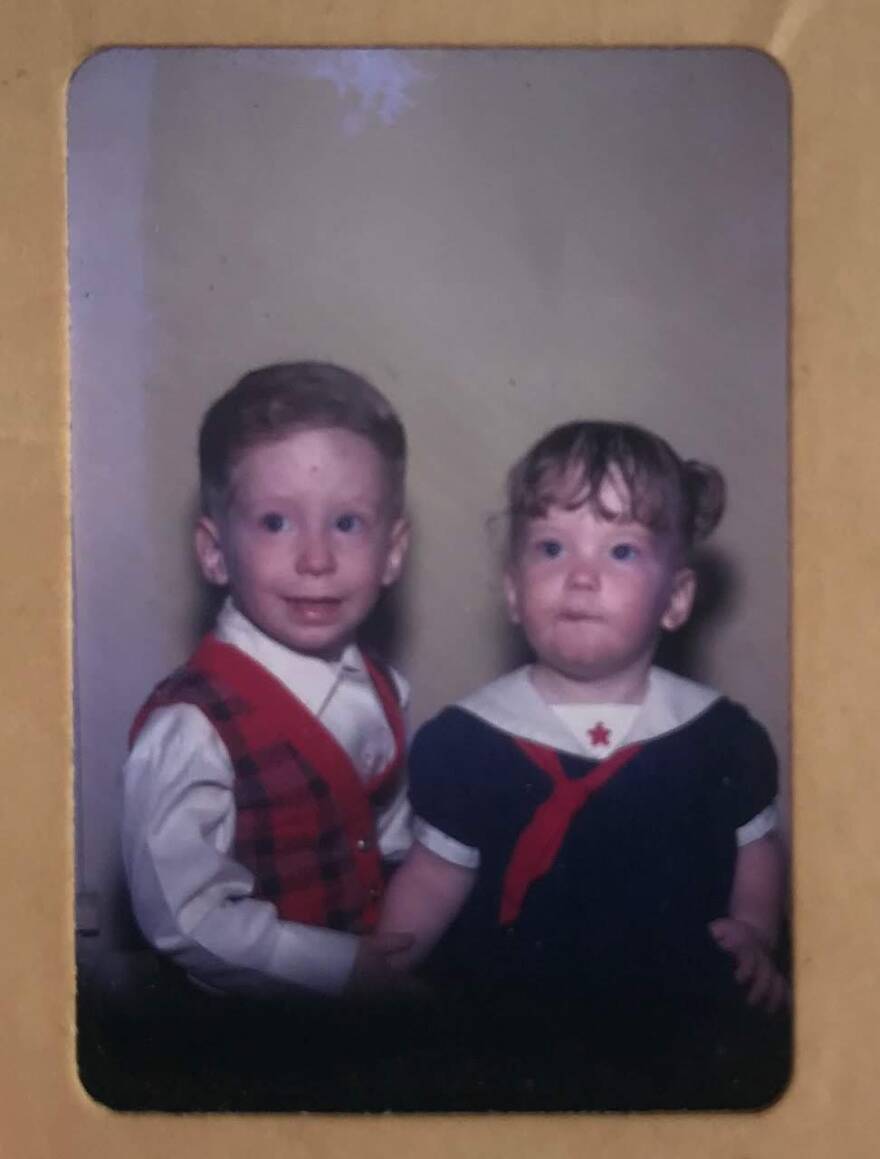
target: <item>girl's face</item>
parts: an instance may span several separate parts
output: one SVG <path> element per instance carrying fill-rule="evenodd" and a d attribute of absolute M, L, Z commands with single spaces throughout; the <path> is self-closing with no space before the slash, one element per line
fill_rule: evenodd
<path fill-rule="evenodd" d="M 528 521 L 514 561 L 505 574 L 505 590 L 511 619 L 520 624 L 537 658 L 533 675 L 539 690 L 557 700 L 637 701 L 641 698 L 661 629 L 675 629 L 685 622 L 691 610 L 695 586 L 693 572 L 682 565 L 669 539 L 626 517 L 628 506 L 618 489 L 606 481 L 600 493 L 598 507 L 609 515 L 597 514 L 587 502 L 573 510 L 551 505 L 545 515 Z"/>

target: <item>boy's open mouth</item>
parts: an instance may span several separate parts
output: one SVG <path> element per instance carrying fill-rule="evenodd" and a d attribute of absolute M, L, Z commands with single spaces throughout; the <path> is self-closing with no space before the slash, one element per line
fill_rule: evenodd
<path fill-rule="evenodd" d="M 318 598 L 304 597 L 286 598 L 287 604 L 296 619 L 308 624 L 320 624 L 330 622 L 334 619 L 338 613 L 342 603 L 341 599 L 337 597 L 324 597 Z"/>

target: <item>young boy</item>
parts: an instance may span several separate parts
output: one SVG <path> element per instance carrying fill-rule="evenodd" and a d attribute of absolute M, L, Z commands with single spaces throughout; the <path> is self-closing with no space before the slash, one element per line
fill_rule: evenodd
<path fill-rule="evenodd" d="M 195 531 L 195 550 L 205 579 L 229 592 L 214 628 L 187 663 L 156 688 L 135 719 L 124 777 L 123 852 L 136 919 L 149 942 L 204 988 L 232 994 L 339 993 L 384 985 L 393 977 L 385 956 L 408 940 L 373 933 L 384 879 L 382 862 L 401 858 L 409 845 L 409 817 L 403 780 L 405 690 L 400 678 L 359 651 L 355 635 L 384 587 L 396 581 L 409 536 L 404 515 L 405 434 L 399 419 L 385 398 L 362 377 L 329 363 L 301 362 L 263 367 L 248 374 L 209 408 L 200 431 L 201 512 Z"/>
<path fill-rule="evenodd" d="M 429 722 L 416 737 L 409 762 L 417 842 L 389 888 L 380 929 L 413 933 L 414 942 L 397 964 L 415 966 L 437 945 L 429 964 L 440 984 L 464 981 L 481 1014 L 492 1007 L 525 1028 L 527 1011 L 541 1009 L 539 1035 L 568 1034 L 600 1061 L 611 1055 L 660 1059 L 662 1072 L 673 1066 L 675 1036 L 700 1024 L 710 1053 L 717 1049 L 716 1028 L 737 1026 L 750 1004 L 775 1012 L 786 1001 L 786 985 L 774 962 L 783 892 L 782 858 L 775 830 L 776 761 L 765 731 L 741 708 L 712 690 L 652 666 L 660 635 L 683 625 L 690 613 L 696 588 L 688 553 L 714 528 L 723 511 L 724 483 L 715 469 L 680 459 L 662 439 L 631 425 L 581 421 L 552 430 L 512 469 L 508 482 L 509 551 L 504 583 L 510 617 L 521 627 L 535 655 L 534 663 L 497 680 Z"/>

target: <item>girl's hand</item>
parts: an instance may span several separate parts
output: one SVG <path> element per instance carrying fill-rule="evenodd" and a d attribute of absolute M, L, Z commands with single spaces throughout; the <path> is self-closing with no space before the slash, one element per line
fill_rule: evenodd
<path fill-rule="evenodd" d="M 375 933 L 360 939 L 351 975 L 346 988 L 346 995 L 357 998 L 397 994 L 412 993 L 421 989 L 420 985 L 395 963 L 413 943 L 414 939 L 410 933 Z"/>
<path fill-rule="evenodd" d="M 749 1005 L 758 1006 L 772 1014 L 790 1001 L 790 992 L 787 982 L 776 967 L 770 950 L 757 930 L 746 922 L 733 918 L 722 918 L 709 923 L 709 930 L 718 945 L 735 959 L 735 981 L 748 988 L 747 1001 Z"/>

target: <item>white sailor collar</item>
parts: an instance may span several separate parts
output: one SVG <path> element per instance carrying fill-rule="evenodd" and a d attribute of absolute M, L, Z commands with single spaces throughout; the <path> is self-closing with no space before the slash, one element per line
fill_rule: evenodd
<path fill-rule="evenodd" d="M 458 702 L 458 706 L 503 732 L 574 755 L 583 756 L 583 751 L 576 738 L 535 689 L 530 677 L 530 666 L 526 665 L 496 680 Z M 657 667 L 651 667 L 649 674 L 648 687 L 645 699 L 622 743 L 648 740 L 674 730 L 697 717 L 720 697 L 717 691 Z"/>
<path fill-rule="evenodd" d="M 314 715 L 318 716 L 341 676 L 369 679 L 360 650 L 353 644 L 348 645 L 339 660 L 329 661 L 297 652 L 272 639 L 259 629 L 236 608 L 231 599 L 227 598 L 218 616 L 214 632 L 217 639 L 234 646 L 264 667 Z"/>

